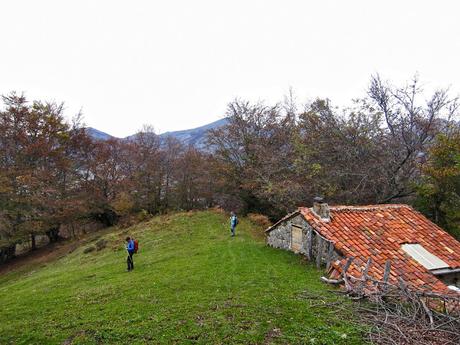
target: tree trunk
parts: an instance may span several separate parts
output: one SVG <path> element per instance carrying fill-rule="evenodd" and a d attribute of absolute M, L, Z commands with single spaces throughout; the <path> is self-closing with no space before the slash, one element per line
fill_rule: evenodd
<path fill-rule="evenodd" d="M 72 221 L 70 225 L 72 236 L 72 238 L 75 238 L 76 236 L 75 231 L 75 227 L 73 222 Z M 84 229 L 84 226 L 83 227 Z"/>
<path fill-rule="evenodd" d="M 31 233 L 30 236 L 31 234 L 31 250 L 35 250 L 36 248 L 36 241 L 35 234 Z"/>
<path fill-rule="evenodd" d="M 0 249 L 0 263 L 2 263 L 6 262 L 11 259 L 15 256 L 15 252 L 16 246 L 17 245 L 13 244 L 6 247 Z"/>
<path fill-rule="evenodd" d="M 59 226 L 55 226 L 55 227 L 49 229 L 46 233 L 47 237 L 49 238 L 49 242 L 52 243 L 54 243 L 58 241 L 59 239 Z"/>

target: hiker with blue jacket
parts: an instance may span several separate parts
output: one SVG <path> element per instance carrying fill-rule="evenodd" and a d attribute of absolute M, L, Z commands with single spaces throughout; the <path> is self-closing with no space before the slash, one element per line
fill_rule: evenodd
<path fill-rule="evenodd" d="M 127 241 L 126 249 L 128 253 L 127 262 L 127 271 L 130 271 L 134 269 L 133 255 L 135 252 L 135 245 L 134 240 L 129 237 L 126 237 L 126 243 Z"/>
<path fill-rule="evenodd" d="M 235 213 L 233 212 L 231 212 L 230 221 L 230 226 L 232 235 L 230 236 L 234 237 L 235 235 L 235 229 L 238 223 L 238 219 Z"/>

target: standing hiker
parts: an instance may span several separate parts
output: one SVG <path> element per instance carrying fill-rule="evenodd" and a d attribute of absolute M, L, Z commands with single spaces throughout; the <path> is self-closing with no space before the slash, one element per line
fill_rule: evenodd
<path fill-rule="evenodd" d="M 230 221 L 230 226 L 232 235 L 230 236 L 234 237 L 235 235 L 235 229 L 238 223 L 238 219 L 235 213 L 233 212 L 231 212 Z"/>
<path fill-rule="evenodd" d="M 127 241 L 126 249 L 128 253 L 127 262 L 127 271 L 130 271 L 134 269 L 133 255 L 135 252 L 135 245 L 134 240 L 129 237 L 126 237 L 126 243 Z"/>

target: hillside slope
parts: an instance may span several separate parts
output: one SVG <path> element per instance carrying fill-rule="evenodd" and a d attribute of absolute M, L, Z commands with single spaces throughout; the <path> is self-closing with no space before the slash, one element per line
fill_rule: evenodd
<path fill-rule="evenodd" d="M 108 140 L 114 138 L 114 137 L 109 134 L 91 127 L 87 127 L 86 130 L 87 135 L 93 139 L 96 140 L 103 140 L 101 141 Z"/>
<path fill-rule="evenodd" d="M 359 327 L 352 323 L 352 315 L 346 301 L 326 291 L 328 287 L 319 282 L 320 273 L 313 266 L 302 263 L 300 257 L 291 253 L 270 248 L 265 245 L 259 229 L 243 218 L 234 239 L 229 236 L 226 215 L 212 211 L 161 216 L 126 230 L 116 229 L 102 236 L 107 242 L 107 248 L 85 253 L 85 249 L 92 246 L 101 239 L 96 237 L 66 256 L 50 263 L 0 275 L 0 302 L 2 309 L 0 316 L 0 344 L 7 344 L 273 344 L 361 344 Z M 140 240 L 141 252 L 135 256 L 135 271 L 126 273 L 123 239 L 127 234 L 132 234 Z M 325 303 L 332 301 L 333 308 Z"/>
<path fill-rule="evenodd" d="M 205 150 L 207 147 L 206 139 L 207 141 L 207 135 L 210 130 L 225 126 L 228 122 L 228 118 L 224 118 L 203 126 L 192 129 L 184 130 L 180 131 L 166 132 L 161 134 L 160 137 L 162 140 L 166 140 L 169 136 L 178 140 L 183 144 L 187 146 L 191 145 L 200 150 Z"/>

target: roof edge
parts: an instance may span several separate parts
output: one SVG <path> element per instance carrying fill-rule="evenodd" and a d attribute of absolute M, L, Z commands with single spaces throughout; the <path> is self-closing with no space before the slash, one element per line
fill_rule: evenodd
<path fill-rule="evenodd" d="M 349 205 L 342 205 L 330 206 L 330 210 L 333 211 L 349 210 L 352 211 L 354 210 L 359 211 L 365 211 L 380 210 L 391 209 L 406 208 L 411 209 L 413 210 L 412 206 L 411 206 L 407 204 L 374 204 L 372 205 L 355 205 L 357 206 Z"/>
<path fill-rule="evenodd" d="M 264 231 L 265 233 L 269 233 L 272 230 L 278 225 L 283 222 L 290 219 L 291 218 L 297 215 L 297 214 L 301 214 L 300 210 L 298 208 L 297 210 L 288 214 L 284 217 L 279 220 Z"/>

